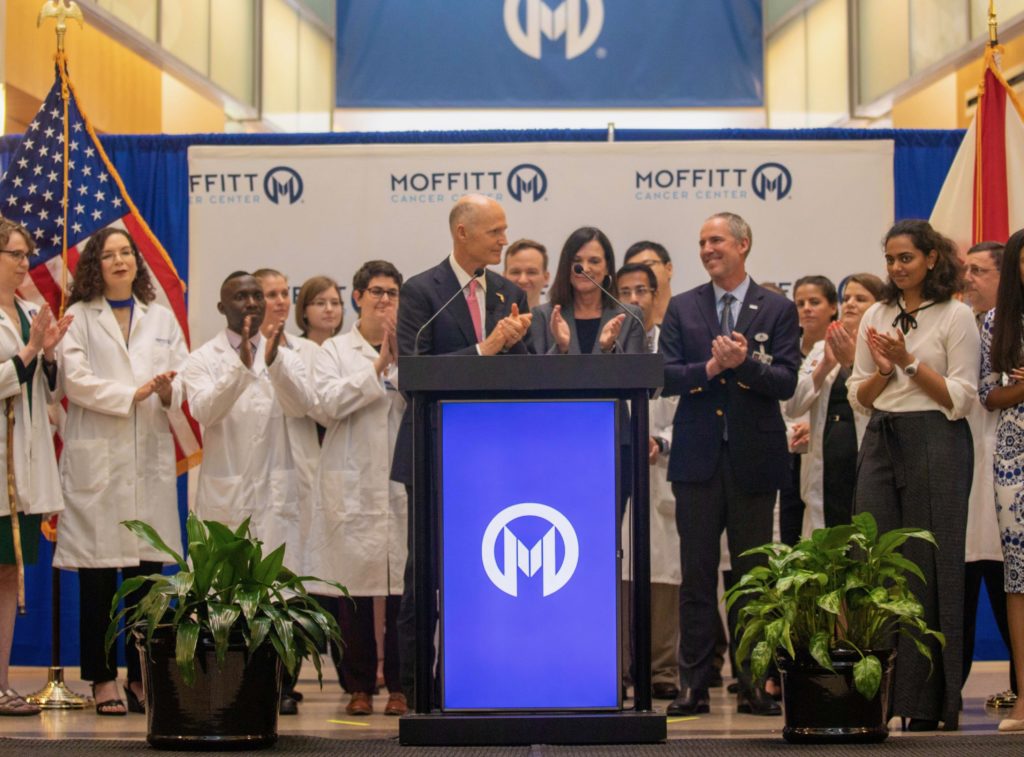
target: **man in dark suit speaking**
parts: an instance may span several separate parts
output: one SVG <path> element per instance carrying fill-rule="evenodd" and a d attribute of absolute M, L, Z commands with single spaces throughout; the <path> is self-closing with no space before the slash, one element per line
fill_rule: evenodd
<path fill-rule="evenodd" d="M 682 583 L 680 597 L 680 695 L 668 708 L 669 715 L 690 715 L 709 711 L 708 685 L 715 671 L 712 663 L 718 623 L 716 599 L 721 533 L 726 530 L 733 576 L 737 579 L 759 562 L 757 558 L 739 556 L 746 550 L 772 540 L 775 493 L 790 475 L 786 431 L 779 403 L 794 394 L 800 360 L 798 314 L 792 302 L 752 282 L 744 267 L 753 242 L 749 225 L 738 214 L 720 213 L 707 219 L 700 230 L 700 259 L 712 281 L 670 299 L 658 345 L 665 358 L 665 394 L 681 397 L 675 417 L 668 478 L 672 482 L 681 547 Z M 734 672 L 739 680 L 738 711 L 762 715 L 779 715 L 779 706 L 750 679 L 748 666 Z M 730 629 L 742 604 L 738 601 L 730 613 Z"/>
<path fill-rule="evenodd" d="M 400 355 L 440 355 L 455 354 L 488 356 L 503 353 L 527 353 L 524 339 L 531 321 L 526 294 L 513 283 L 485 267 L 500 263 L 503 249 L 507 243 L 507 221 L 501 205 L 494 200 L 480 195 L 467 195 L 456 203 L 448 217 L 452 240 L 452 253 L 437 265 L 407 280 L 401 290 L 397 320 L 396 334 Z M 413 595 L 412 548 L 414 533 L 412 519 L 412 416 L 407 407 L 397 438 L 390 479 L 404 484 L 409 495 L 409 551 L 401 609 L 398 622 L 403 689 L 410 699 L 414 680 L 415 618 Z M 417 336 L 420 330 L 436 313 L 435 319 Z M 474 275 L 483 268 L 483 275 Z"/>

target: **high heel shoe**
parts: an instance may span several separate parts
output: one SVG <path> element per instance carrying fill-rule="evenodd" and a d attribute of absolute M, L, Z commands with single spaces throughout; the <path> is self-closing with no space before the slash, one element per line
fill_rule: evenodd
<path fill-rule="evenodd" d="M 998 731 L 1003 732 L 1024 732 L 1024 719 L 1005 718 L 1000 721 L 998 727 Z"/>
<path fill-rule="evenodd" d="M 124 689 L 128 712 L 140 714 L 145 714 L 145 706 L 143 701 L 139 699 L 131 687 L 130 683 L 124 686 Z"/>
<path fill-rule="evenodd" d="M 96 701 L 96 685 L 94 682 L 91 686 L 95 707 L 96 714 L 100 716 L 124 716 L 128 714 L 124 702 L 119 699 L 110 699 L 102 701 Z"/>

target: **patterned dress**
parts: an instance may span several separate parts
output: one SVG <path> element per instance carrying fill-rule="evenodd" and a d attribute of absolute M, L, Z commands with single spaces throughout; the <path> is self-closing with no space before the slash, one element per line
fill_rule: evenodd
<path fill-rule="evenodd" d="M 994 474 L 997 514 L 1003 554 L 1005 575 L 1004 588 L 1007 593 L 1024 594 L 1024 402 L 1000 411 L 997 431 L 994 461 Z M 992 390 L 1003 385 L 1002 375 L 993 371 L 991 357 L 992 336 L 994 313 L 993 309 L 986 316 L 982 331 L 982 344 L 979 389 L 979 399 L 984 403 Z"/>

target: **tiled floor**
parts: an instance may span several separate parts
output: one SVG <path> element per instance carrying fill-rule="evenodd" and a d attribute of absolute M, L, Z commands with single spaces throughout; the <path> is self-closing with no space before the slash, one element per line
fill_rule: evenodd
<path fill-rule="evenodd" d="M 279 727 L 282 734 L 300 734 L 341 738 L 390 738 L 397 735 L 398 720 L 381 714 L 360 718 L 348 717 L 343 710 L 348 697 L 340 691 L 335 680 L 325 678 L 324 690 L 320 691 L 314 679 L 300 681 L 299 689 L 306 696 L 297 717 L 281 717 Z M 121 717 L 97 717 L 92 709 L 74 711 L 45 711 L 38 717 L 4 718 L 0 730 L 4 736 L 102 738 L 144 738 L 147 718 L 138 714 Z M 782 717 L 769 718 L 736 714 L 734 697 L 720 689 L 712 691 L 711 714 L 690 718 L 669 718 L 669 739 L 693 737 L 744 737 L 780 735 L 782 726 Z M 1007 688 L 1007 666 L 1006 662 L 980 662 L 975 664 L 964 691 L 965 706 L 959 733 L 995 732 L 999 715 L 985 709 L 984 703 L 988 695 Z M 11 685 L 23 694 L 34 692 L 45 683 L 46 671 L 42 668 L 14 668 L 11 673 Z M 88 693 L 88 687 L 80 682 L 78 669 L 68 669 L 65 676 L 71 688 L 81 694 Z M 375 705 L 382 709 L 387 695 L 375 697 Z M 956 738 L 957 733 L 941 733 L 936 736 Z M 1024 754 L 1024 734 L 1006 738 L 1020 738 Z M 898 722 L 894 722 L 894 736 L 898 736 Z M 666 702 L 656 702 L 656 706 L 664 707 Z"/>

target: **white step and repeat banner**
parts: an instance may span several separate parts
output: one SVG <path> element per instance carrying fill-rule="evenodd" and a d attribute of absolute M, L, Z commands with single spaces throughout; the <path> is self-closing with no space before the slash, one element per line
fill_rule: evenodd
<path fill-rule="evenodd" d="M 389 259 L 407 277 L 437 263 L 451 251 L 446 216 L 461 195 L 477 191 L 502 202 L 509 221 L 509 241 L 526 236 L 547 245 L 554 269 L 562 243 L 575 228 L 588 224 L 602 228 L 614 244 L 617 265 L 629 245 L 644 238 L 667 246 L 674 262 L 673 292 L 679 293 L 707 279 L 698 258 L 698 230 L 706 217 L 721 210 L 739 213 L 752 225 L 754 239 L 747 269 L 756 280 L 780 282 L 787 289 L 800 275 L 824 274 L 836 281 L 853 272 L 884 273 L 880 239 L 894 218 L 893 145 L 891 141 L 775 141 L 462 144 L 189 147 L 190 197 L 189 317 L 194 344 L 202 344 L 224 326 L 216 307 L 220 283 L 231 271 L 273 267 L 285 272 L 295 290 L 310 276 L 327 273 L 345 287 L 347 329 L 355 319 L 349 299 L 352 273 L 367 259 Z"/>

